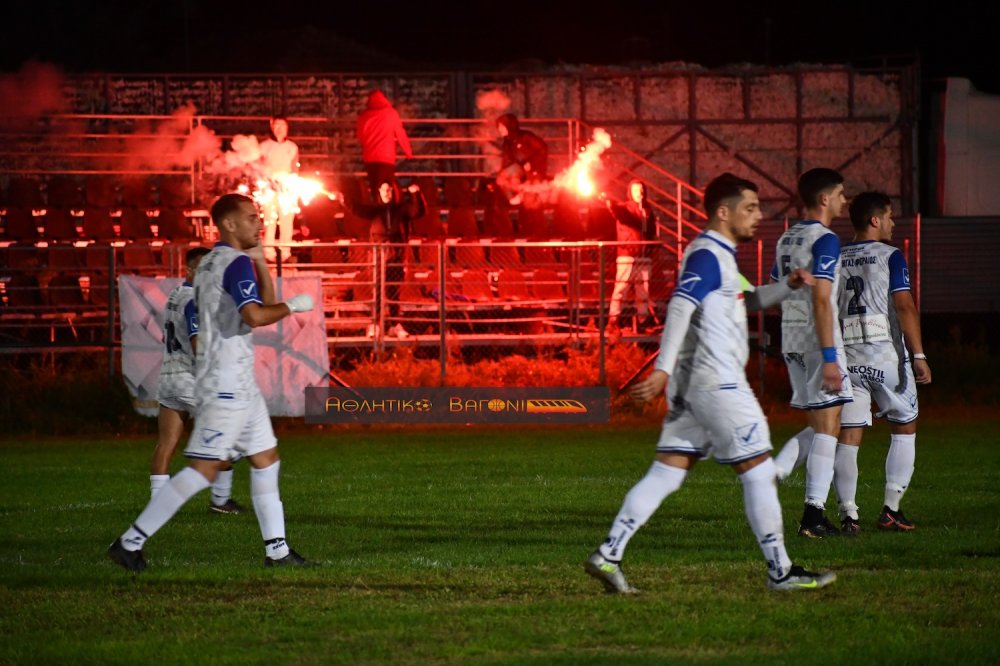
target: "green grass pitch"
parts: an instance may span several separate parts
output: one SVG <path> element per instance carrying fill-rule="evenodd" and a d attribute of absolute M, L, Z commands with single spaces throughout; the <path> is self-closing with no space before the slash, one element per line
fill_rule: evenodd
<path fill-rule="evenodd" d="M 282 436 L 281 486 L 290 543 L 321 566 L 302 571 L 266 570 L 255 517 L 208 514 L 206 492 L 196 497 L 145 546 L 150 569 L 136 578 L 109 562 L 104 550 L 146 504 L 151 440 L 0 441 L 0 663 L 175 663 L 248 664 L 407 663 L 654 664 L 678 661 L 698 663 L 1000 663 L 1000 459 L 997 454 L 1000 421 L 928 422 L 919 430 L 916 473 L 903 507 L 919 528 L 911 534 L 879 533 L 873 525 L 881 504 L 888 430 L 872 428 L 860 455 L 859 498 L 864 533 L 858 538 L 812 542 L 795 537 L 804 484 L 801 471 L 781 488 L 788 552 L 801 565 L 837 570 L 839 581 L 823 591 L 781 594 L 767 591 L 761 556 L 743 516 L 741 490 L 731 469 L 702 462 L 630 544 L 624 568 L 641 595 L 623 598 L 605 595 L 580 565 L 602 539 L 625 493 L 651 463 L 656 425 L 565 429 L 330 430 Z M 250 505 L 246 465 L 239 465 L 233 497 Z M 791 423 L 772 426 L 775 443 L 783 442 L 797 427 Z"/>

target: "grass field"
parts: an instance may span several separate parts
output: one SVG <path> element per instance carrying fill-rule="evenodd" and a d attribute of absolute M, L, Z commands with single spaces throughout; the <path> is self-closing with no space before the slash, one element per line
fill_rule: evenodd
<path fill-rule="evenodd" d="M 195 498 L 145 547 L 151 570 L 135 578 L 106 559 L 105 549 L 147 501 L 149 441 L 0 441 L 3 463 L 0 502 L 0 663 L 430 663 L 649 664 L 680 660 L 701 663 L 1000 663 L 1000 463 L 997 454 L 1000 420 L 948 424 L 927 422 L 918 438 L 917 472 L 903 506 L 919 528 L 912 534 L 884 534 L 873 529 L 881 502 L 887 430 L 871 430 L 860 456 L 863 534 L 858 538 L 811 543 L 795 536 L 804 482 L 800 473 L 781 489 L 790 555 L 807 567 L 835 569 L 840 579 L 828 589 L 787 595 L 767 591 L 760 554 L 743 516 L 740 486 L 729 469 L 702 463 L 633 540 L 624 566 L 641 595 L 623 598 L 605 595 L 580 563 L 603 538 L 624 494 L 649 466 L 657 427 L 328 431 L 282 437 L 282 492 L 291 544 L 322 566 L 302 571 L 266 570 L 255 517 L 208 515 L 206 493 Z M 247 474 L 240 466 L 233 496 L 249 505 Z M 776 442 L 798 429 L 790 424 L 773 426 Z"/>

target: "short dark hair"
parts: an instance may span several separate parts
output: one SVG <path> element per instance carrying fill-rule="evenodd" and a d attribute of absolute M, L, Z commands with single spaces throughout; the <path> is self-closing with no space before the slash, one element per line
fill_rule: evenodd
<path fill-rule="evenodd" d="M 758 190 L 757 185 L 751 181 L 739 177 L 729 172 L 725 172 L 711 181 L 705 189 L 704 198 L 704 208 L 710 220 L 718 207 L 731 199 L 740 199 L 744 190 L 749 190 L 757 194 Z"/>
<path fill-rule="evenodd" d="M 801 175 L 798 181 L 798 193 L 802 201 L 807 208 L 813 208 L 819 205 L 820 196 L 844 182 L 843 176 L 835 170 L 827 168 L 815 168 L 807 171 Z"/>
<path fill-rule="evenodd" d="M 200 246 L 189 249 L 185 255 L 185 265 L 189 266 L 193 263 L 195 263 L 211 251 L 208 248 Z"/>
<path fill-rule="evenodd" d="M 880 215 L 891 209 L 891 198 L 886 194 L 879 191 L 867 191 L 859 194 L 854 197 L 849 207 L 850 218 L 854 230 L 862 233 L 867 227 L 872 217 Z"/>
<path fill-rule="evenodd" d="M 271 126 L 276 121 L 282 121 L 286 123 L 286 125 L 290 125 L 287 117 L 283 114 L 275 114 L 270 117 L 268 128 L 268 132 L 270 139 L 277 141 L 277 138 Z"/>
<path fill-rule="evenodd" d="M 239 210 L 242 204 L 247 203 L 254 204 L 253 199 L 245 195 L 237 193 L 230 193 L 221 196 L 214 202 L 211 208 L 210 213 L 212 221 L 217 227 L 221 226 L 222 220 Z"/>

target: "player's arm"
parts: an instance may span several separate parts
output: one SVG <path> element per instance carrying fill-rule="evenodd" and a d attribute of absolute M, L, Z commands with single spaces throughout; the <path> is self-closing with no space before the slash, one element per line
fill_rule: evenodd
<path fill-rule="evenodd" d="M 822 390 L 833 393 L 838 392 L 842 389 L 842 377 L 837 360 L 833 334 L 835 322 L 831 298 L 836 272 L 840 259 L 840 241 L 834 233 L 828 233 L 817 239 L 812 248 L 813 262 L 812 274 L 815 280 L 811 293 L 814 323 L 818 342 L 823 354 L 822 379 Z"/>
<path fill-rule="evenodd" d="M 810 272 L 800 268 L 791 272 L 786 280 L 754 288 L 747 283 L 751 288 L 744 291 L 745 304 L 749 312 L 754 312 L 771 308 L 776 306 L 789 296 L 793 290 L 800 288 L 804 285 L 814 285 L 815 280 Z"/>
<path fill-rule="evenodd" d="M 265 257 L 262 244 L 258 243 L 256 246 L 246 251 L 247 256 L 252 260 L 259 292 L 259 297 L 263 305 L 270 305 L 275 304 L 275 292 L 273 283 Z"/>
<path fill-rule="evenodd" d="M 295 150 L 291 165 L 291 173 L 295 174 L 299 173 L 300 165 L 300 152 L 297 144 L 293 144 L 295 145 Z"/>
<path fill-rule="evenodd" d="M 897 250 L 889 258 L 890 290 L 896 310 L 897 316 L 904 339 L 912 360 L 915 382 L 928 385 L 931 381 L 931 371 L 923 349 L 919 315 L 910 290 L 909 275 L 904 258 L 901 252 Z"/>
<path fill-rule="evenodd" d="M 687 334 L 692 316 L 707 295 L 721 286 L 721 274 L 717 258 L 709 251 L 702 249 L 691 254 L 685 261 L 681 278 L 668 306 L 666 319 L 661 337 L 660 350 L 652 373 L 644 380 L 636 384 L 630 392 L 635 400 L 646 401 L 662 393 L 666 388 L 670 375 L 674 373 L 680 349 Z"/>
<path fill-rule="evenodd" d="M 307 293 L 294 296 L 284 303 L 265 303 L 261 297 L 261 285 L 258 281 L 258 276 L 263 276 L 270 291 L 271 298 L 274 299 L 274 291 L 266 265 L 259 272 L 254 269 L 255 261 L 251 261 L 248 255 L 237 257 L 227 268 L 223 278 L 223 288 L 234 300 L 245 324 L 253 328 L 270 325 L 295 312 L 303 312 L 311 310 L 313 306 L 313 300 Z"/>

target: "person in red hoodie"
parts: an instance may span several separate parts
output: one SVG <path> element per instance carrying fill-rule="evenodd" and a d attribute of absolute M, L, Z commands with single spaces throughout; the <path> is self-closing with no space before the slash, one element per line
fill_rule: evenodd
<path fill-rule="evenodd" d="M 412 159 L 413 155 L 409 139 L 403 127 L 399 113 L 395 110 L 382 91 L 375 89 L 368 96 L 366 110 L 359 115 L 357 125 L 357 135 L 362 147 L 362 159 L 368 178 L 369 186 L 373 196 L 381 183 L 395 182 L 396 154 L 397 141 L 407 159 Z"/>

